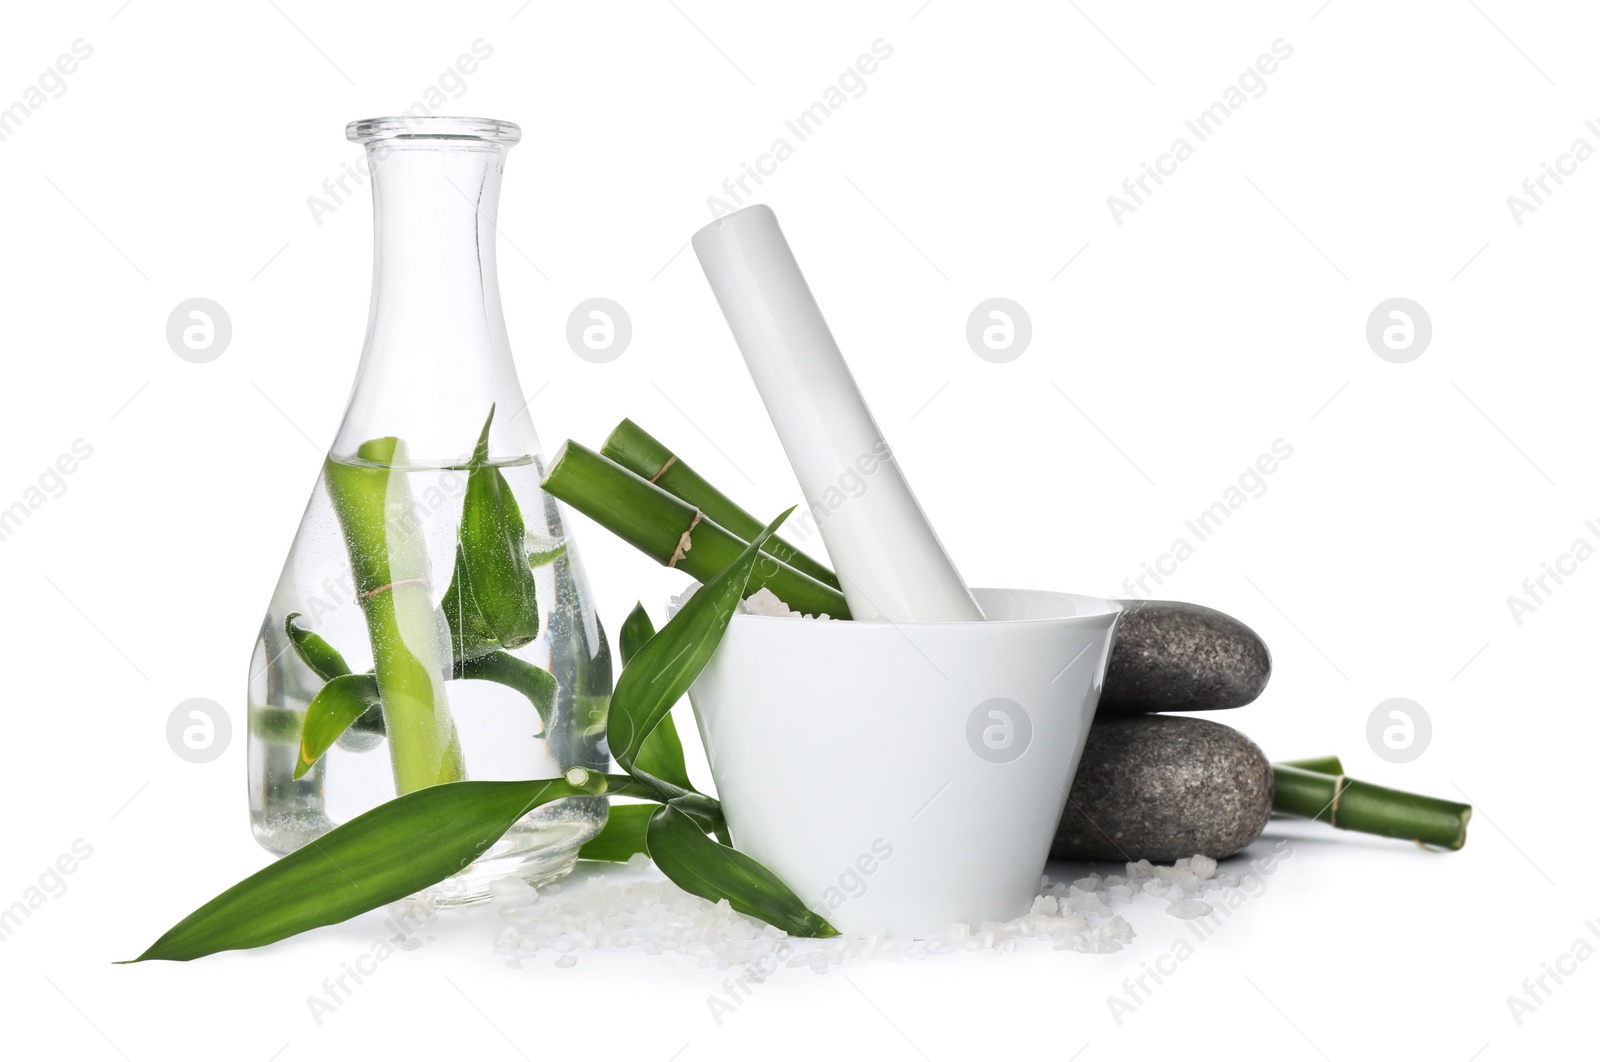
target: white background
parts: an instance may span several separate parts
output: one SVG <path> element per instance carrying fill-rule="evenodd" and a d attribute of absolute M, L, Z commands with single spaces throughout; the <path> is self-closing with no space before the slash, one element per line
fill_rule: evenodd
<path fill-rule="evenodd" d="M 79 837 L 94 853 L 0 950 L 8 1055 L 113 1058 L 571 1057 L 582 1049 L 656 1060 L 812 1056 L 959 1059 L 1011 1049 L 1089 1061 L 1137 1048 L 1298 1058 L 1527 1058 L 1589 1036 L 1600 963 L 1588 962 L 1519 1026 L 1505 1003 L 1600 917 L 1592 889 L 1593 622 L 1600 564 L 1584 565 L 1518 626 L 1505 602 L 1600 517 L 1592 476 L 1594 242 L 1600 162 L 1585 163 L 1518 226 L 1505 201 L 1600 116 L 1592 10 L 1505 2 L 1147 5 L 721 3 L 332 5 L 100 2 L 15 8 L 0 39 L 0 105 L 16 98 L 79 37 L 94 53 L 0 148 L 5 376 L 0 507 L 11 504 L 80 437 L 94 453 L 0 550 L 8 681 L 0 907 L 18 898 Z M 781 975 L 719 1026 L 705 1004 L 726 974 L 634 955 L 584 956 L 574 969 L 505 969 L 487 910 L 442 920 L 429 946 L 397 957 L 319 1027 L 304 1002 L 377 934 L 377 914 L 267 949 L 180 965 L 117 966 L 199 902 L 266 862 L 247 831 L 242 736 L 247 652 L 353 378 L 367 311 L 371 225 L 366 189 L 316 224 L 305 201 L 359 153 L 341 134 L 348 119 L 405 111 L 480 37 L 494 51 L 442 110 L 521 122 L 502 197 L 500 275 L 518 368 L 547 452 L 569 435 L 595 445 L 622 415 L 636 418 L 762 515 L 800 499 L 687 241 L 714 194 L 880 37 L 894 55 L 764 186 L 898 456 L 968 581 L 1113 595 L 1280 437 L 1294 455 L 1160 591 L 1242 617 L 1272 646 L 1276 675 L 1259 703 L 1227 715 L 1275 758 L 1337 752 L 1357 777 L 1477 803 L 1470 843 L 1457 855 L 1306 828 L 1272 886 L 1120 1026 L 1105 1001 L 1181 931 L 1154 900 L 1131 913 L 1140 938 L 1118 956 L 1022 951 Z M 1106 199 L 1282 37 L 1294 54 L 1144 205 L 1115 224 Z M 571 523 L 609 629 L 639 597 L 655 608 L 680 583 L 582 518 Z M 184 763 L 166 745 L 166 717 L 188 697 L 216 699 L 233 713 L 233 746 L 215 763 Z M 992 295 L 1017 300 L 1032 316 L 1033 344 L 1008 365 L 979 360 L 963 337 L 968 312 Z M 171 308 L 196 295 L 219 301 L 233 319 L 232 345 L 209 365 L 180 361 L 163 335 Z M 596 366 L 566 348 L 567 313 L 593 295 L 627 307 L 635 339 L 620 359 Z M 1424 705 L 1435 733 L 1423 756 L 1391 765 L 1367 747 L 1367 715 L 1395 695 Z M 1366 344 L 1368 313 L 1397 295 L 1425 306 L 1435 334 L 1420 359 L 1393 365 Z"/>

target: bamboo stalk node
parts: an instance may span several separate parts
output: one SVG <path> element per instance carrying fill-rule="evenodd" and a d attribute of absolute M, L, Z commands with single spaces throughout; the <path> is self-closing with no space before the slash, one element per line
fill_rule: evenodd
<path fill-rule="evenodd" d="M 1345 775 L 1341 774 L 1335 778 L 1334 794 L 1330 805 L 1329 824 L 1337 828 L 1341 828 L 1338 821 L 1339 804 L 1346 785 L 1347 779 Z"/>
<path fill-rule="evenodd" d="M 667 567 L 672 568 L 676 566 L 679 561 L 683 559 L 692 547 L 692 533 L 703 518 L 703 514 L 697 509 L 689 526 L 681 535 L 676 548 L 667 563 Z"/>
<path fill-rule="evenodd" d="M 678 456 L 674 454 L 669 456 L 656 473 L 650 479 L 650 483 L 656 483 L 672 466 L 678 462 Z"/>
<path fill-rule="evenodd" d="M 429 580 L 419 577 L 394 581 L 362 593 L 360 597 L 364 600 L 369 600 L 383 593 L 388 592 L 398 587 L 409 586 L 413 585 L 426 587 Z"/>

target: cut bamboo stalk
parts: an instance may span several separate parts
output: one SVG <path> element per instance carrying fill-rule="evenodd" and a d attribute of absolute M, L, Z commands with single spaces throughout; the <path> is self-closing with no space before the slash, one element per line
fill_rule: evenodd
<path fill-rule="evenodd" d="M 598 452 L 700 510 L 707 517 L 746 542 L 753 540 L 764 528 L 764 523 L 734 502 L 682 460 L 672 451 L 629 419 L 624 419 L 612 432 Z M 762 546 L 764 551 L 817 580 L 836 588 L 840 587 L 837 578 L 831 570 L 780 538 L 773 536 Z"/>
<path fill-rule="evenodd" d="M 540 484 L 545 491 L 591 518 L 663 565 L 678 568 L 703 582 L 713 578 L 736 559 L 748 543 L 706 516 L 703 512 L 602 455 L 568 439 L 557 452 Z M 747 583 L 748 593 L 766 587 L 796 612 L 850 619 L 850 608 L 843 593 L 764 553 Z"/>
<path fill-rule="evenodd" d="M 1323 774 L 1340 775 L 1344 774 L 1344 768 L 1339 757 L 1331 755 L 1297 760 L 1281 761 L 1277 766 L 1288 766 Z"/>
<path fill-rule="evenodd" d="M 1394 790 L 1348 778 L 1342 774 L 1331 775 L 1279 763 L 1274 766 L 1274 810 L 1290 815 L 1321 821 L 1341 829 L 1413 841 L 1457 850 L 1464 845 L 1472 809 L 1470 805 Z"/>

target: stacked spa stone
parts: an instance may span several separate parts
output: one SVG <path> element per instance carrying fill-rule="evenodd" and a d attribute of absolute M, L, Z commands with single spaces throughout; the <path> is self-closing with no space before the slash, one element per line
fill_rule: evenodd
<path fill-rule="evenodd" d="M 1272 663 L 1266 645 L 1248 626 L 1220 612 L 1199 605 L 1168 601 L 1126 601 L 1116 632 L 1097 713 L 1051 852 L 1057 859 L 1167 862 L 1200 854 L 1219 860 L 1240 850 L 1257 837 L 1271 814 L 1273 778 L 1269 761 L 1252 741 L 1231 727 L 1205 720 L 1169 714 L 1231 709 L 1253 702 L 1268 682 Z"/>

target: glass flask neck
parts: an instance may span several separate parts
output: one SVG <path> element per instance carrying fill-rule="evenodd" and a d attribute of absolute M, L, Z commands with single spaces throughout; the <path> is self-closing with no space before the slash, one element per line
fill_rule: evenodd
<path fill-rule="evenodd" d="M 358 451 L 367 441 L 394 436 L 404 442 L 404 464 L 423 466 L 460 465 L 468 459 L 493 406 L 490 452 L 493 461 L 512 460 L 536 454 L 539 448 L 513 364 L 498 289 L 495 249 L 498 198 L 506 151 L 518 139 L 515 125 L 474 119 L 396 118 L 352 123 L 346 135 L 366 145 L 374 205 L 374 270 L 369 319 L 359 371 L 331 456 L 359 462 Z"/>

